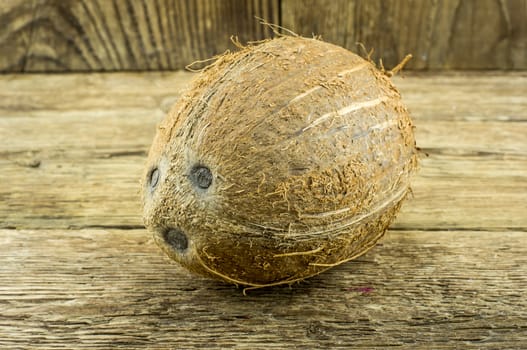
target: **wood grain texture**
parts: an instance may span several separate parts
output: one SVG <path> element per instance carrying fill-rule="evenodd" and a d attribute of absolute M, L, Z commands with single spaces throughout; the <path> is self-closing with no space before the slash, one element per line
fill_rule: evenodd
<path fill-rule="evenodd" d="M 527 0 L 443 0 L 439 1 L 397 0 L 231 0 L 151 0 L 2 0 L 0 4 L 0 72 L 29 72 L 167 70 L 182 69 L 192 62 L 209 58 L 235 47 L 228 41 L 231 35 L 239 35 L 241 43 L 272 36 L 272 31 L 258 22 L 257 16 L 307 36 L 320 35 L 326 40 L 359 52 L 358 42 L 375 49 L 374 60 L 382 58 L 388 67 L 393 67 L 409 52 L 415 57 L 406 68 L 413 69 L 527 69 Z"/>
<path fill-rule="evenodd" d="M 516 349 L 527 343 L 527 227 L 527 73 L 491 74 L 410 74 L 394 79 L 414 117 L 418 145 L 428 154 L 421 157 L 421 169 L 414 182 L 412 196 L 383 241 L 365 256 L 294 286 L 251 291 L 245 296 L 236 287 L 192 276 L 162 254 L 140 222 L 139 177 L 157 124 L 191 78 L 191 73 L 46 74 L 0 75 L 0 304 L 0 349 L 96 349 L 119 348 L 177 349 L 226 348 L 251 349 L 361 348 Z"/>
<path fill-rule="evenodd" d="M 278 0 L 211 1 L 207 0 L 155 0 L 151 1 L 115 0 L 11 0 L 0 2 L 0 23 L 4 29 L 0 36 L 0 71 L 10 72 L 92 71 L 167 70 L 182 69 L 187 65 L 197 60 L 207 59 L 234 47 L 228 38 L 232 35 L 238 35 L 241 41 L 258 40 L 271 35 L 271 30 L 259 23 L 255 15 L 278 24 Z"/>
<path fill-rule="evenodd" d="M 418 232 L 412 231 L 390 232 L 380 245 L 361 258 L 294 286 L 251 291 L 245 296 L 233 286 L 191 276 L 164 257 L 145 230 L 81 230 L 73 231 L 51 230 L 0 230 L 0 261 L 0 347 L 8 349 L 19 348 L 44 349 L 74 348 L 78 349 L 137 348 L 160 349 L 221 348 L 254 349 L 358 348 L 381 349 L 392 347 L 434 349 L 520 349 L 527 341 L 527 249 L 524 232 Z"/>
<path fill-rule="evenodd" d="M 361 51 L 356 43 L 363 43 L 367 49 L 376 49 L 373 58 L 376 62 L 381 57 L 387 67 L 393 67 L 410 53 L 414 56 L 407 68 L 412 69 L 527 69 L 527 0 L 443 0 L 439 1 L 375 0 L 282 0 L 282 25 L 306 36 L 320 35 L 326 40 L 348 48 L 354 51 Z"/>

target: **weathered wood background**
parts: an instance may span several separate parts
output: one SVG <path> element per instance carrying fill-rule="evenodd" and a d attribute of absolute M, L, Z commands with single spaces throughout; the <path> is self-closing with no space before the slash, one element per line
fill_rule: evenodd
<path fill-rule="evenodd" d="M 257 16 L 307 36 L 320 35 L 326 40 L 360 52 L 359 41 L 368 49 L 375 48 L 374 59 L 382 58 L 386 66 L 393 67 L 409 52 L 415 56 L 406 69 L 516 69 L 527 69 L 527 0 L 440 0 L 434 1 L 402 0 L 145 0 L 1 0 L 0 5 L 0 72 L 37 72 L 174 70 L 183 68 L 194 61 L 201 60 L 234 48 L 228 37 L 236 34 L 242 42 L 270 37 L 273 31 L 260 24 Z"/>
<path fill-rule="evenodd" d="M 527 72 L 527 25 L 527 0 L 439 0 L 435 1 L 373 0 L 224 0 L 0 0 L 0 81 L 0 349 L 185 349 L 194 348 L 285 349 L 335 348 L 520 349 L 527 345 Z M 236 287 L 190 275 L 165 257 L 142 226 L 138 181 L 156 126 L 193 74 L 182 72 L 145 72 L 183 69 L 187 64 L 234 48 L 228 37 L 236 34 L 242 42 L 273 36 L 271 28 L 261 25 L 255 15 L 304 35 L 321 34 L 325 40 L 359 51 L 358 42 L 375 49 L 374 60 L 381 58 L 387 67 L 394 66 L 408 53 L 414 54 L 409 69 L 441 71 L 434 73 L 409 73 L 395 78 L 415 121 L 417 142 L 422 149 L 421 168 L 413 183 L 413 193 L 382 243 L 364 256 L 304 282 L 290 286 L 251 291 L 246 297 Z M 498 73 L 452 73 L 449 69 L 509 71 Z M 37 72 L 74 74 L 31 74 Z"/>
<path fill-rule="evenodd" d="M 0 349 L 137 349 L 237 348 L 241 349 L 380 348 L 392 347 L 434 349 L 521 349 L 527 344 L 527 73 L 412 75 L 395 79 L 415 119 L 417 142 L 429 156 L 422 154 L 421 169 L 413 184 L 413 194 L 382 243 L 361 258 L 299 284 L 249 292 L 247 297 L 233 286 L 192 276 L 164 257 L 140 222 L 139 177 L 157 124 L 181 87 L 187 86 L 191 73 L 139 73 L 44 75 L 0 75 Z"/>

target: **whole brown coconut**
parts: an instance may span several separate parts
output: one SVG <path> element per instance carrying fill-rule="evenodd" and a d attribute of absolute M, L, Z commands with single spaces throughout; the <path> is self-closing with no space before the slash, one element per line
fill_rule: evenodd
<path fill-rule="evenodd" d="M 375 245 L 394 218 L 409 189 L 409 178 L 417 166 L 416 150 L 411 121 L 398 92 L 387 77 L 369 62 L 342 48 L 314 39 L 287 36 L 271 40 L 222 56 L 198 75 L 188 91 L 183 95 L 160 125 L 149 154 L 143 185 L 144 221 L 165 253 L 191 271 L 246 286 L 259 287 L 299 281 L 361 255 Z"/>

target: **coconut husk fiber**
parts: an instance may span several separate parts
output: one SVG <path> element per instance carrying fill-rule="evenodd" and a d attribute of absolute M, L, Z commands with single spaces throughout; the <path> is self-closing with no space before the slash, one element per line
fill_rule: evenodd
<path fill-rule="evenodd" d="M 388 77 L 371 63 L 345 49 L 319 40 L 294 36 L 285 36 L 241 48 L 238 52 L 224 54 L 200 73 L 159 126 L 148 157 L 143 184 L 144 222 L 166 254 L 191 271 L 244 286 L 258 287 L 296 282 L 357 257 L 373 247 L 393 220 L 410 188 L 410 178 L 417 165 L 416 147 L 411 120 L 397 90 Z"/>

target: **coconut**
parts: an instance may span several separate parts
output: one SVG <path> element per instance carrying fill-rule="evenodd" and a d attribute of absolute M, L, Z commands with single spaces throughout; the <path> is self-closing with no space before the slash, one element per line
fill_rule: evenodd
<path fill-rule="evenodd" d="M 411 120 L 397 90 L 388 77 L 370 62 L 343 48 L 315 39 L 292 36 L 285 36 L 242 48 L 238 52 L 224 54 L 198 74 L 189 88 L 176 103 L 159 126 L 148 157 L 143 184 L 144 222 L 166 254 L 191 271 L 241 285 L 257 287 L 290 283 L 304 279 L 359 256 L 374 246 L 393 220 L 410 188 L 410 177 L 417 165 L 416 149 Z"/>

